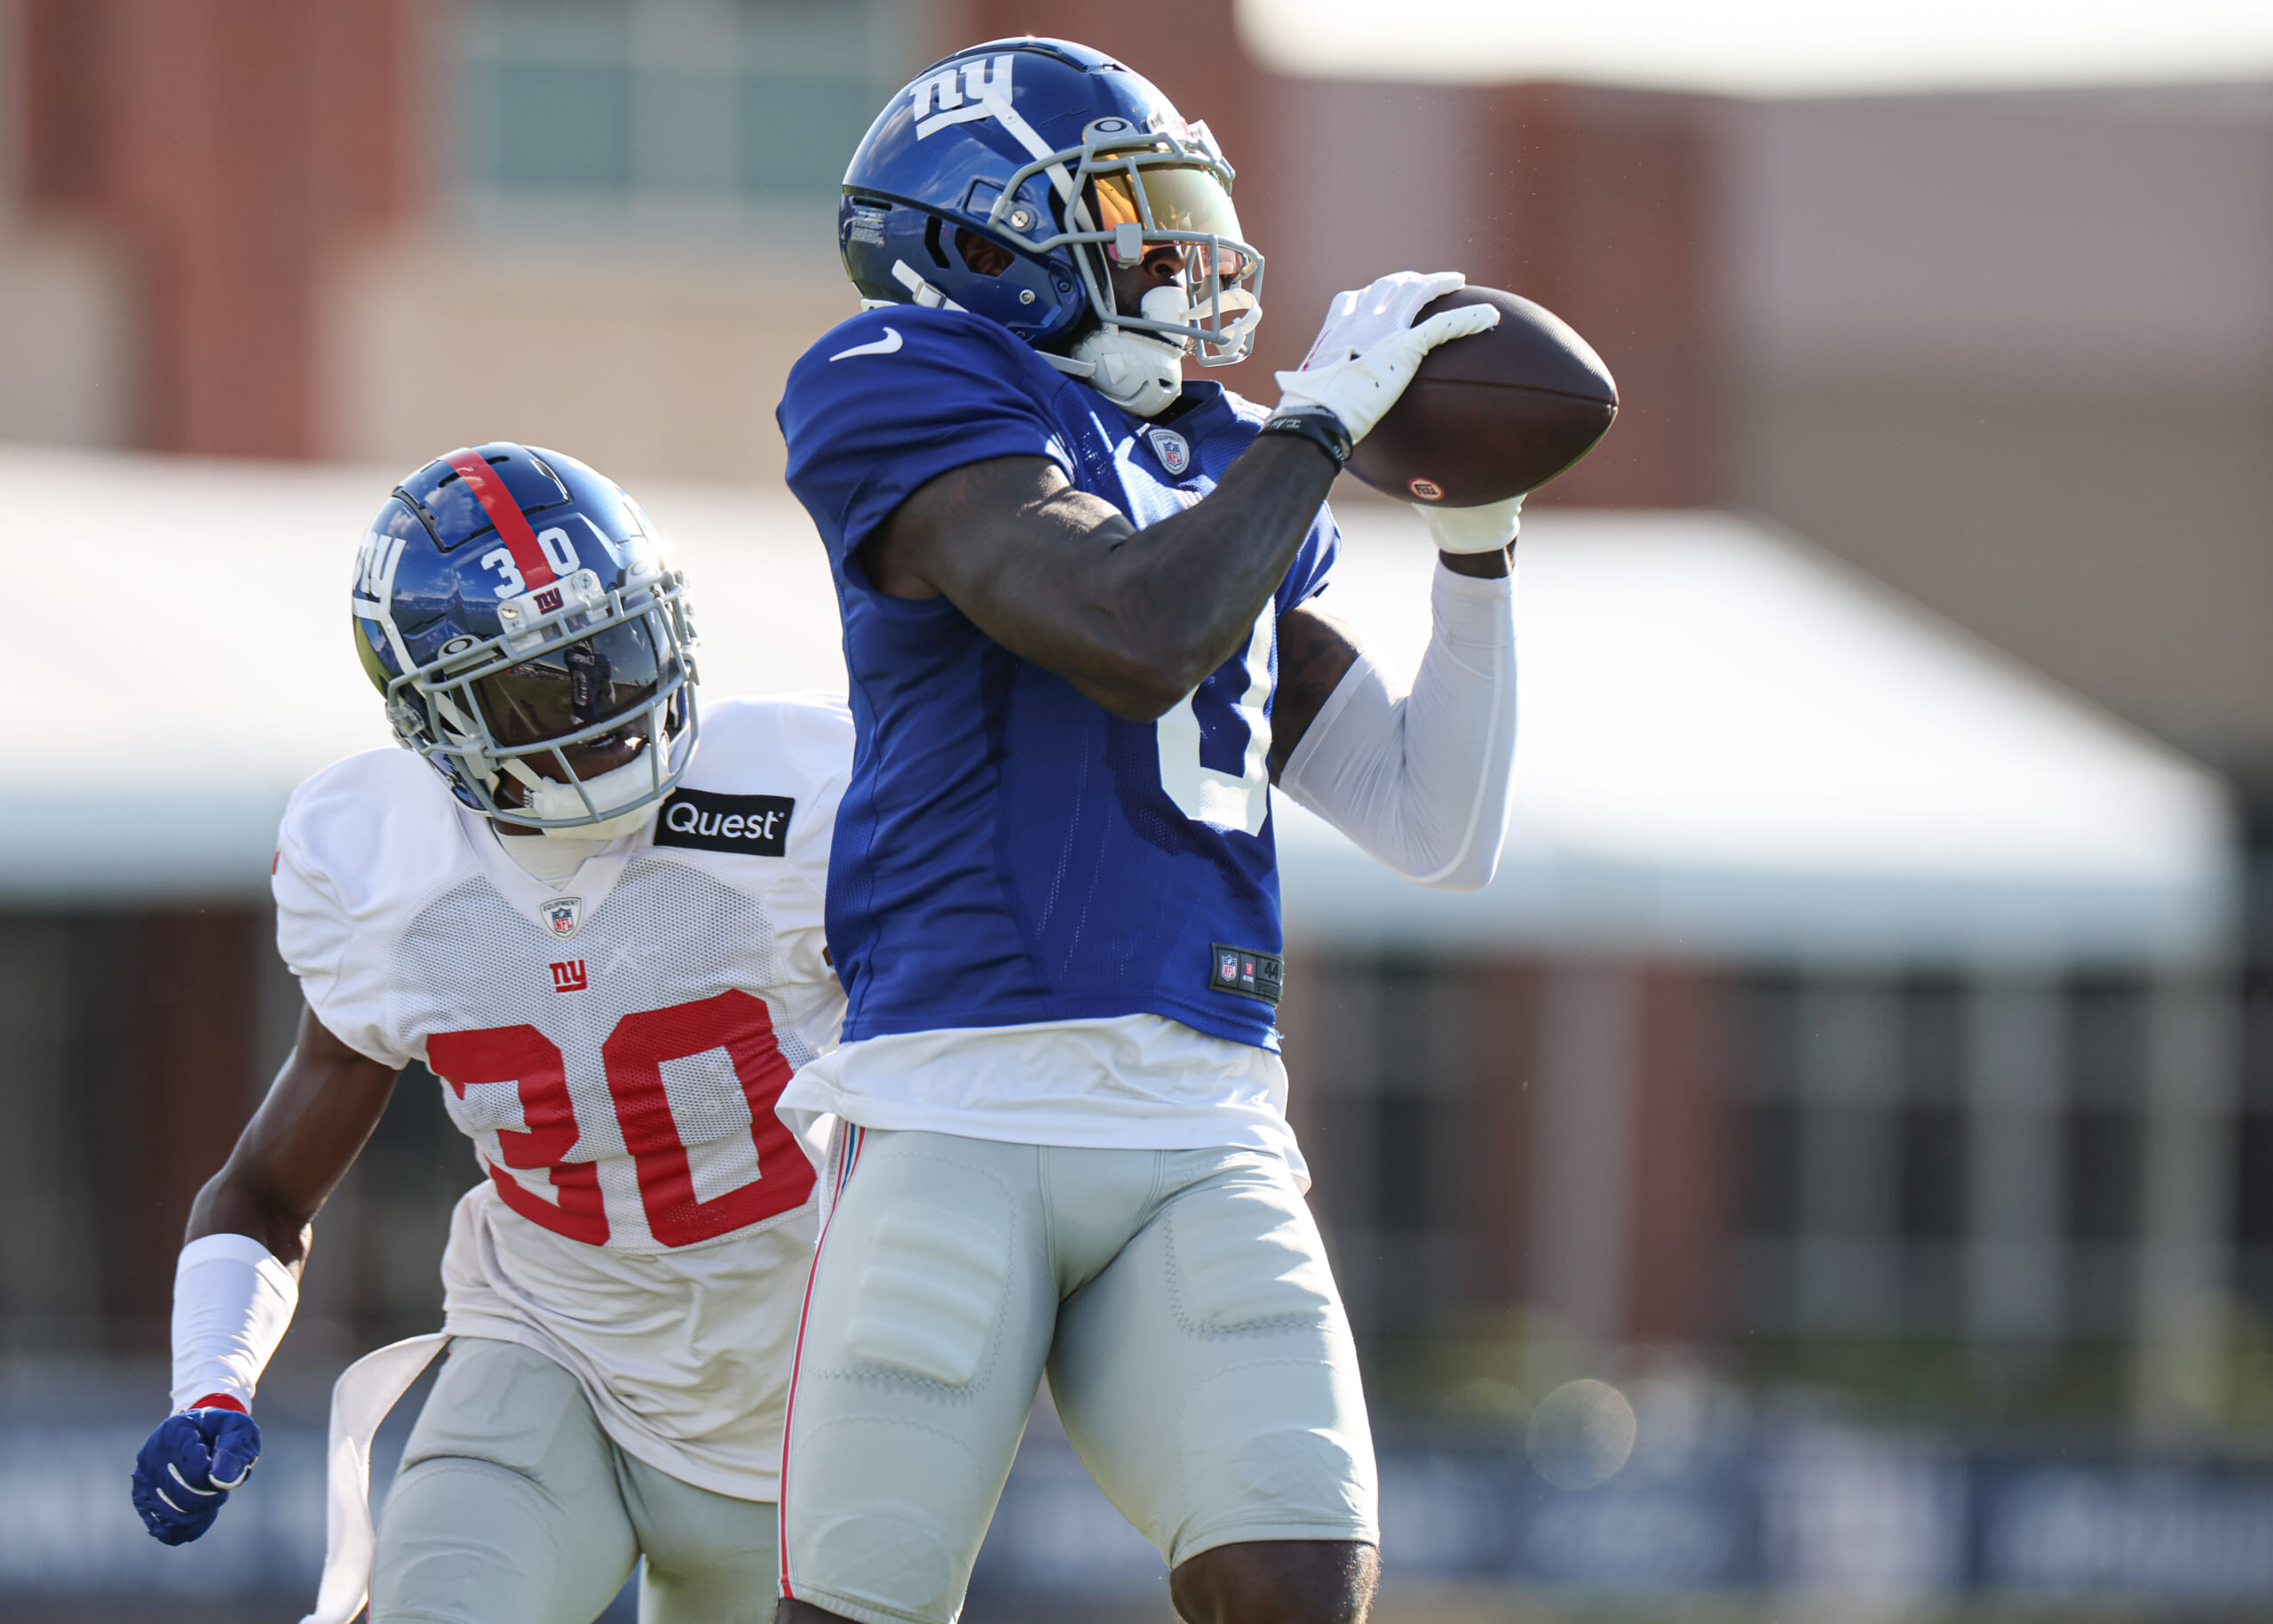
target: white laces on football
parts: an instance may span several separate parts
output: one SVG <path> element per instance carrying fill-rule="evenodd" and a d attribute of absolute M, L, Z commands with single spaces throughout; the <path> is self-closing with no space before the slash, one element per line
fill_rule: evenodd
<path fill-rule="evenodd" d="M 1429 302 L 1465 286 L 1462 273 L 1401 272 L 1380 278 L 1363 289 L 1341 292 L 1333 299 L 1325 322 L 1300 369 L 1274 375 L 1282 391 L 1281 407 L 1316 405 L 1334 412 L 1355 442 L 1364 438 L 1394 404 L 1429 351 L 1451 339 L 1486 330 L 1499 322 L 1499 311 L 1485 304 L 1440 313 L 1414 326 L 1414 318 Z"/>

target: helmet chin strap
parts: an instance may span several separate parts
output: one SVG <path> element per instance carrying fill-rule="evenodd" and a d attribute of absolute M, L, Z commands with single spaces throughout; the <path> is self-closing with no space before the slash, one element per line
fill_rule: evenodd
<path fill-rule="evenodd" d="M 547 836 L 589 840 L 608 840 L 635 831 L 653 813 L 655 775 L 646 749 L 626 764 L 582 781 L 582 796 L 577 786 L 542 777 L 527 768 L 519 758 L 507 758 L 502 764 L 524 784 L 521 811 L 550 823 L 587 817 L 592 810 L 607 815 L 630 805 L 632 809 L 595 822 L 539 830 Z M 583 796 L 590 796 L 589 811 Z"/>
<path fill-rule="evenodd" d="M 1130 414 L 1147 419 L 1157 416 L 1182 396 L 1184 346 L 1148 333 L 1107 322 L 1073 346 L 1071 359 L 1091 368 L 1084 376 L 1090 386 Z M 1182 316 L 1186 305 L 1179 289 L 1160 286 L 1145 294 L 1139 306 L 1146 319 L 1172 321 Z"/>
<path fill-rule="evenodd" d="M 652 742 L 624 765 L 579 781 L 582 787 L 540 775 L 519 756 L 496 759 L 495 767 L 521 784 L 523 791 L 519 810 L 549 824 L 560 823 L 567 826 L 535 828 L 531 832 L 564 839 L 607 841 L 638 831 L 652 816 L 661 798 L 655 791 L 657 759 L 683 760 L 689 742 L 685 731 L 661 746 Z M 568 820 L 590 817 L 594 811 L 601 814 L 598 820 L 575 824 Z M 668 752 L 664 759 L 653 754 L 659 748 Z"/>

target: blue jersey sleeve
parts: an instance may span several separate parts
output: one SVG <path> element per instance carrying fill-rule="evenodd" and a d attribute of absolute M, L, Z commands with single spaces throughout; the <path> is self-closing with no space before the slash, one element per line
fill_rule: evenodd
<path fill-rule="evenodd" d="M 1072 471 L 1073 463 L 1047 406 L 1058 376 L 1001 325 L 962 313 L 906 305 L 865 312 L 834 329 L 796 364 L 776 416 L 788 446 L 787 479 L 840 565 L 915 489 L 943 472 L 975 462 L 1010 456 L 1049 456 Z"/>

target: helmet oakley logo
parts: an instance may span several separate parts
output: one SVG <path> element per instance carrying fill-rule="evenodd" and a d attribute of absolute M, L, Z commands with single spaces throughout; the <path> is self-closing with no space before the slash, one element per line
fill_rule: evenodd
<path fill-rule="evenodd" d="M 566 938 L 574 935 L 581 924 L 582 899 L 578 897 L 568 896 L 551 899 L 540 905 L 540 914 L 556 937 Z"/>
<path fill-rule="evenodd" d="M 910 113 L 916 120 L 915 133 L 919 140 L 948 125 L 978 120 L 1009 111 L 1011 95 L 1013 56 L 1002 55 L 993 59 L 991 65 L 981 59 L 950 67 L 915 85 Z"/>
<path fill-rule="evenodd" d="M 1166 471 L 1174 477 L 1181 477 L 1191 465 L 1191 450 L 1188 441 L 1179 433 L 1162 428 L 1149 430 L 1148 438 L 1155 454 Z"/>

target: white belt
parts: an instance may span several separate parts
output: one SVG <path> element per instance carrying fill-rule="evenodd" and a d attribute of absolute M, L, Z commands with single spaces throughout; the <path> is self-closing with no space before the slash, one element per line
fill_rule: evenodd
<path fill-rule="evenodd" d="M 301 1624 L 349 1624 L 367 1602 L 376 1544 L 368 1493 L 369 1453 L 376 1431 L 397 1402 L 451 1338 L 447 1333 L 432 1333 L 400 1341 L 371 1352 L 345 1368 L 334 1385 L 330 1407 L 328 1452 L 327 1552 L 315 1609 Z"/>

